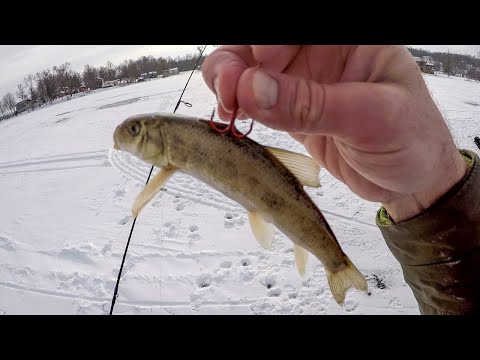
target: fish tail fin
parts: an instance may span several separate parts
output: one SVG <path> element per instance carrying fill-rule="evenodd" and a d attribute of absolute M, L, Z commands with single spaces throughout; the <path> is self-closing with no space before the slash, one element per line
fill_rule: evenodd
<path fill-rule="evenodd" d="M 329 286 L 333 296 L 337 303 L 343 306 L 345 300 L 345 296 L 349 288 L 353 287 L 356 289 L 366 292 L 368 292 L 368 285 L 364 277 L 360 272 L 353 264 L 347 256 L 345 256 L 346 266 L 337 272 L 333 272 L 327 269 L 326 268 L 326 273 Z"/>

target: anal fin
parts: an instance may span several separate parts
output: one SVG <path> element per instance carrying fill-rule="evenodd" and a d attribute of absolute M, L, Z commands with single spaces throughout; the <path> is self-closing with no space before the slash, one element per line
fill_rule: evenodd
<path fill-rule="evenodd" d="M 247 211 L 249 221 L 254 235 L 259 244 L 266 250 L 271 250 L 272 241 L 275 233 L 275 229 L 274 225 L 266 221 L 258 212 L 252 211 Z"/>
<path fill-rule="evenodd" d="M 293 248 L 294 252 L 294 255 L 297 269 L 301 277 L 304 277 L 306 271 L 306 267 L 308 259 L 308 251 L 301 247 L 295 244 L 294 244 Z"/>

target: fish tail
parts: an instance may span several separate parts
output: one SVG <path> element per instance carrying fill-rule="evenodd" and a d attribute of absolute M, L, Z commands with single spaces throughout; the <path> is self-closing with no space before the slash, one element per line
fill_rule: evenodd
<path fill-rule="evenodd" d="M 343 256 L 347 265 L 340 270 L 333 272 L 327 269 L 326 268 L 326 273 L 329 286 L 333 296 L 337 303 L 343 306 L 346 294 L 348 289 L 352 287 L 359 290 L 366 292 L 368 291 L 368 286 L 366 281 L 364 277 L 360 272 L 353 264 L 347 256 Z"/>

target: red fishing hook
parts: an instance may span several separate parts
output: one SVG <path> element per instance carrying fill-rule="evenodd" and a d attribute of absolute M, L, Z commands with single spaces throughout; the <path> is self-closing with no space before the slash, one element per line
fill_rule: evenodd
<path fill-rule="evenodd" d="M 226 128 L 222 129 L 220 129 L 216 126 L 214 121 L 213 120 L 214 115 L 215 113 L 215 109 L 213 110 L 212 115 L 210 121 L 210 125 L 212 129 L 220 133 L 227 133 L 229 130 L 235 137 L 239 138 L 243 138 L 247 136 L 252 130 L 254 121 L 252 120 L 250 127 L 247 133 L 244 134 L 238 131 L 234 125 L 237 116 L 238 108 L 239 107 L 235 107 L 229 124 Z"/>

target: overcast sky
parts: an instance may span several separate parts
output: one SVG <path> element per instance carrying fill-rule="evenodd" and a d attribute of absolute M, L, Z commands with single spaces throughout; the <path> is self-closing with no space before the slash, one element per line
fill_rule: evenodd
<path fill-rule="evenodd" d="M 157 57 L 173 57 L 190 53 L 196 53 L 196 45 L 0 45 L 0 98 L 8 92 L 15 93 L 17 84 L 21 82 L 25 76 L 66 62 L 70 62 L 74 70 L 82 71 L 85 64 L 103 65 L 109 60 L 116 65 L 126 59 L 131 58 L 135 59 L 144 55 L 151 55 Z M 473 55 L 477 55 L 480 51 L 480 45 L 410 45 L 432 51 L 445 51 Z M 206 52 L 207 54 L 215 48 L 209 46 Z"/>

